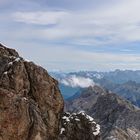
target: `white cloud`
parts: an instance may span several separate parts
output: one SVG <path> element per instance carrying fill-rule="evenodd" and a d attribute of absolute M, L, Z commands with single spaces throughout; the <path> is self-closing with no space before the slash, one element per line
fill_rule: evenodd
<path fill-rule="evenodd" d="M 60 81 L 61 83 L 67 86 L 76 87 L 80 87 L 85 88 L 90 86 L 94 86 L 95 84 L 92 79 L 88 78 L 86 78 L 74 75 L 72 75 L 70 76 L 65 78 Z"/>
<path fill-rule="evenodd" d="M 29 9 L 24 11 L 21 7 L 18 7 L 10 13 L 6 12 L 5 13 L 1 12 L 0 17 L 1 24 L 0 25 L 1 37 L 1 41 L 5 42 L 10 47 L 14 47 L 20 51 L 23 56 L 40 64 L 50 70 L 54 69 L 67 70 L 106 70 L 119 68 L 122 69 L 140 69 L 140 56 L 132 53 L 138 53 L 140 51 L 128 42 L 140 41 L 140 15 L 139 17 L 140 9 L 140 0 L 119 0 L 114 3 L 109 4 L 108 0 L 106 0 L 106 6 L 98 7 L 98 5 L 96 9 L 93 8 L 85 11 L 79 6 L 78 10 L 58 10 L 58 11 L 47 8 L 29 8 L 33 5 L 27 3 Z M 10 2 L 7 0 L 0 1 L 0 5 L 4 5 Z M 103 47 L 103 49 L 99 49 L 97 48 L 104 45 L 109 47 Z M 96 49 L 103 52 L 103 53 L 96 52 Z M 114 52 L 115 48 L 119 47 L 116 52 Z M 90 51 L 82 51 L 83 48 Z M 125 43 L 130 44 L 128 48 Z M 88 48 L 90 45 L 92 49 Z M 104 50 L 106 48 L 110 51 Z M 15 11 L 18 9 L 20 11 Z M 46 11 L 43 9 L 47 9 Z M 124 46 L 121 44 L 122 42 Z"/>
<path fill-rule="evenodd" d="M 19 22 L 23 22 L 29 24 L 37 24 L 42 25 L 57 24 L 59 21 L 60 23 L 61 18 L 65 18 L 63 17 L 67 16 L 67 13 L 62 11 L 47 11 L 45 12 L 39 11 L 35 12 L 17 12 L 13 14 L 13 18 L 17 21 Z"/>
<path fill-rule="evenodd" d="M 118 3 L 112 4 L 107 7 L 103 7 L 98 9 L 94 9 L 86 11 L 44 11 L 22 12 L 17 12 L 13 14 L 14 20 L 30 24 L 44 25 L 55 24 L 57 25 L 51 28 L 45 28 L 37 30 L 33 31 L 39 33 L 38 37 L 42 36 L 45 38 L 52 40 L 58 40 L 69 39 L 68 43 L 69 42 L 73 41 L 73 43 L 78 44 L 93 45 L 99 45 L 110 44 L 114 43 L 140 41 L 140 18 L 138 13 L 140 13 L 140 1 L 138 0 L 121 0 L 123 1 L 118 1 Z"/>

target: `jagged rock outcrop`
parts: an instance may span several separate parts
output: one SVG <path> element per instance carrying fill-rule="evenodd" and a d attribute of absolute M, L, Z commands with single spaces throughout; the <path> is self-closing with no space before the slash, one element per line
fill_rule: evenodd
<path fill-rule="evenodd" d="M 91 130 L 96 132 L 96 128 L 95 124 L 90 125 L 86 124 L 87 128 L 78 128 L 85 125 L 82 125 L 88 121 L 81 116 L 82 124 L 78 123 L 77 127 L 72 120 L 71 125 L 75 125 L 76 130 L 70 129 L 70 126 L 65 126 L 68 133 L 65 136 L 61 136 L 62 129 L 60 129 L 64 120 L 62 115 L 64 106 L 63 99 L 60 93 L 58 86 L 58 82 L 49 75 L 46 70 L 39 66 L 38 66 L 31 62 L 28 62 L 21 58 L 15 50 L 7 48 L 0 44 L 0 140 L 59 140 L 71 140 L 68 134 L 74 135 L 71 137 L 78 136 L 80 137 L 74 140 L 81 140 L 82 132 L 85 131 L 87 136 L 91 134 L 85 130 Z M 97 140 L 95 139 L 99 134 L 94 137 L 92 134 L 92 140 Z M 89 140 L 91 139 L 82 139 L 85 140 Z"/>
<path fill-rule="evenodd" d="M 84 111 L 79 111 L 81 112 L 75 113 L 69 114 L 71 113 L 67 112 L 63 114 L 60 128 L 61 132 L 60 130 L 59 140 L 100 140 L 100 126 L 97 124 L 96 123 L 93 118 L 87 115 Z"/>
<path fill-rule="evenodd" d="M 58 84 L 56 80 L 49 76 L 46 70 L 38 66 L 31 62 L 28 62 L 21 58 L 15 50 L 6 48 L 0 44 L 0 140 L 48 140 L 46 139 L 52 140 L 56 139 L 59 132 L 59 123 L 61 114 L 63 111 L 63 100 L 57 85 Z"/>
<path fill-rule="evenodd" d="M 90 87 L 82 91 L 80 96 L 68 101 L 66 105 L 66 110 L 69 111 L 74 112 L 78 112 L 79 110 L 83 110 L 95 119 L 95 120 L 101 127 L 101 138 L 104 140 L 114 140 L 112 139 L 119 140 L 140 140 L 140 109 L 135 106 L 134 106 L 129 102 L 123 99 L 117 95 L 109 92 L 106 90 L 98 86 L 93 86 L 95 87 Z"/>

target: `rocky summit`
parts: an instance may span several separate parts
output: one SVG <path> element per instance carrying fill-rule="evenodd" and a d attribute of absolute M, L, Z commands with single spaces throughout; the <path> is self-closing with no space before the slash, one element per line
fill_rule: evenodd
<path fill-rule="evenodd" d="M 0 140 L 95 140 L 100 139 L 99 125 L 94 122 L 85 113 L 80 113 L 76 115 L 72 114 L 66 114 L 63 112 L 64 104 L 63 99 L 60 92 L 58 87 L 58 83 L 55 79 L 50 76 L 46 70 L 39 66 L 38 66 L 32 62 L 28 62 L 21 57 L 19 55 L 15 50 L 6 47 L 0 44 Z"/>
<path fill-rule="evenodd" d="M 66 110 L 72 112 L 77 112 L 81 110 L 83 110 L 95 119 L 96 122 L 100 125 L 101 129 L 101 139 L 106 140 L 140 140 L 140 109 L 137 107 L 133 105 L 128 101 L 124 99 L 123 99 L 117 95 L 106 90 L 98 86 L 94 86 L 83 90 L 79 96 L 75 98 L 72 98 L 66 102 Z"/>
<path fill-rule="evenodd" d="M 84 111 L 79 111 L 81 112 L 75 113 L 70 114 L 69 112 L 64 113 L 62 117 L 61 124 L 61 129 L 60 134 L 59 136 L 60 140 L 67 140 L 65 139 L 74 140 L 100 140 L 100 125 L 97 124 L 92 117 L 88 116 Z"/>

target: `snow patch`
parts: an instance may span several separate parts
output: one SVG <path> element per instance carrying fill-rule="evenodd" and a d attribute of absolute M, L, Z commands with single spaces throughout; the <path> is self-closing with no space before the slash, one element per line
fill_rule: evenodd
<path fill-rule="evenodd" d="M 6 71 L 2 74 L 7 75 L 9 73 Z"/>
<path fill-rule="evenodd" d="M 9 66 L 13 65 L 14 62 L 18 62 L 22 59 L 18 57 L 17 58 L 12 56 L 13 57 L 9 56 L 11 57 L 9 58 L 14 58 L 15 60 L 8 63 Z"/>
<path fill-rule="evenodd" d="M 28 99 L 25 97 L 23 97 L 23 100 L 27 101 Z"/>
<path fill-rule="evenodd" d="M 13 65 L 13 62 L 9 62 L 8 65 Z"/>
<path fill-rule="evenodd" d="M 85 111 L 82 110 L 77 113 L 80 114 L 85 115 Z"/>
<path fill-rule="evenodd" d="M 14 56 L 9 56 L 10 59 L 16 59 L 16 57 Z"/>
<path fill-rule="evenodd" d="M 63 133 L 65 130 L 65 128 L 61 128 L 60 133 L 60 134 L 64 134 Z"/>
<path fill-rule="evenodd" d="M 64 116 L 61 118 L 67 122 L 69 122 L 69 120 L 70 122 L 69 117 Z"/>
<path fill-rule="evenodd" d="M 93 123 L 95 123 L 93 118 L 85 113 L 85 111 L 81 111 L 77 114 L 81 114 L 86 117 L 86 119 Z"/>
<path fill-rule="evenodd" d="M 11 60 L 12 59 L 16 59 L 15 60 L 8 63 L 9 66 L 13 65 L 14 62 L 18 62 L 22 59 L 19 57 L 17 57 L 17 58 L 13 56 L 9 56 Z M 4 74 L 8 74 L 7 70 L 6 72 L 5 70 Z"/>
<path fill-rule="evenodd" d="M 95 132 L 92 133 L 96 136 L 99 135 L 100 131 L 100 125 L 96 124 L 96 127 Z"/>
<path fill-rule="evenodd" d="M 77 118 L 74 120 L 79 121 L 81 120 Z"/>
<path fill-rule="evenodd" d="M 18 57 L 13 61 L 18 62 L 20 61 L 20 58 Z"/>

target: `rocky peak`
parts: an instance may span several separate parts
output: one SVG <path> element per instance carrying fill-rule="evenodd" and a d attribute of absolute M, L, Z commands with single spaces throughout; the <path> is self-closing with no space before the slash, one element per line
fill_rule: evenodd
<path fill-rule="evenodd" d="M 101 138 L 104 140 L 114 140 L 112 139 L 121 140 L 139 140 L 140 138 L 140 109 L 137 107 L 133 105 L 128 101 L 122 98 L 115 94 L 102 89 L 102 88 L 99 90 L 100 87 L 96 88 L 94 88 L 90 89 L 90 95 L 89 92 L 89 88 L 82 93 L 79 97 L 73 100 L 69 101 L 67 101 L 66 108 L 67 111 L 76 112 L 80 110 L 85 110 L 85 112 L 94 118 L 97 123 L 101 126 Z M 87 97 L 86 95 L 87 92 Z"/>
<path fill-rule="evenodd" d="M 62 113 L 63 115 L 64 102 L 62 96 L 58 87 L 58 83 L 55 79 L 50 76 L 46 70 L 41 67 L 36 65 L 32 62 L 28 62 L 18 55 L 16 51 L 8 48 L 0 44 L 0 140 L 59 140 L 64 140 L 63 137 L 60 137 L 60 133 L 62 132 L 61 126 L 63 119 Z M 81 129 L 79 129 L 79 126 L 75 126 L 76 130 L 70 129 L 66 131 L 74 136 L 77 132 L 79 137 L 75 140 L 82 140 L 79 138 L 82 136 Z M 87 128 L 93 131 L 97 129 L 95 124 L 89 125 L 87 123 Z M 71 140 L 69 135 L 65 135 L 65 140 Z M 99 134 L 94 137 L 93 134 L 91 140 L 95 140 L 95 137 L 98 137 Z M 86 128 L 82 128 L 82 133 L 85 129 L 86 132 Z M 65 129 L 70 128 L 68 124 Z M 82 119 L 86 122 L 83 115 Z M 72 120 L 71 124 L 75 125 Z M 87 136 L 91 134 L 87 132 Z M 83 140 L 89 140 L 88 138 Z M 83 126 L 82 124 L 77 124 Z"/>
<path fill-rule="evenodd" d="M 0 56 L 9 56 L 13 57 L 11 56 L 15 57 L 19 57 L 18 53 L 13 49 L 8 48 L 1 44 L 0 45 Z"/>
<path fill-rule="evenodd" d="M 63 100 L 57 85 L 57 81 L 50 76 L 49 75 L 46 70 L 34 64 L 35 63 L 25 61 L 23 58 L 19 57 L 18 53 L 14 49 L 9 49 L 1 45 L 0 46 L 0 113 L 1 111 L 0 120 L 0 139 L 5 140 L 22 140 L 27 139 L 36 140 L 55 139 L 59 131 L 59 123 L 61 114 L 63 110 Z"/>
<path fill-rule="evenodd" d="M 73 140 L 99 140 L 100 138 L 100 125 L 97 124 L 92 117 L 88 116 L 84 111 L 79 111 L 81 112 L 75 113 L 70 114 L 69 112 L 64 113 L 62 117 L 61 125 L 61 129 L 59 137 L 61 140 L 65 140 L 66 139 L 71 140 L 75 139 Z"/>

